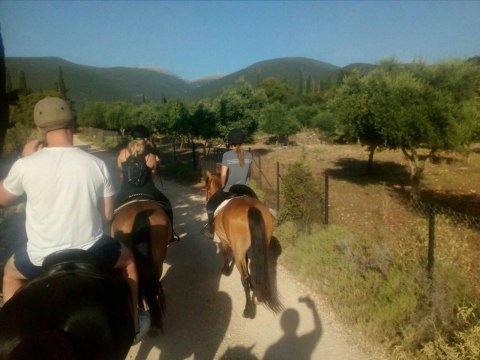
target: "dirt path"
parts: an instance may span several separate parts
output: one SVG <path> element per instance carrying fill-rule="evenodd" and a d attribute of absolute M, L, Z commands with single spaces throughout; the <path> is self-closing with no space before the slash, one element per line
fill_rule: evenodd
<path fill-rule="evenodd" d="M 170 198 L 174 211 L 175 229 L 183 237 L 182 241 L 169 247 L 162 280 L 167 302 L 167 313 L 164 323 L 164 333 L 150 336 L 132 348 L 127 358 L 140 360 L 211 359 L 335 359 L 345 360 L 381 359 L 381 356 L 362 351 L 348 331 L 336 321 L 333 314 L 322 299 L 298 282 L 283 268 L 277 267 L 277 286 L 286 310 L 281 314 L 275 315 L 262 306 L 257 306 L 257 317 L 253 320 L 243 319 L 244 293 L 236 268 L 230 277 L 221 276 L 222 260 L 215 243 L 200 234 L 200 230 L 206 219 L 204 204 L 204 193 L 200 187 L 186 187 L 170 181 L 158 180 L 156 185 Z M 115 167 L 115 154 L 89 148 L 87 144 L 81 145 L 105 160 L 111 171 L 116 187 L 119 183 L 118 172 Z M 309 295 L 315 302 L 314 308 L 310 309 L 298 299 Z M 296 317 L 299 321 L 298 328 L 294 327 Z"/>

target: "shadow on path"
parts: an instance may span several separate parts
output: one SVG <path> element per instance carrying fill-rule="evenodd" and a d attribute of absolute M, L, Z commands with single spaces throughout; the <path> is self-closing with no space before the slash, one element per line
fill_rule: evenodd
<path fill-rule="evenodd" d="M 307 360 L 311 359 L 312 354 L 322 335 L 323 330 L 318 312 L 312 299 L 308 296 L 299 299 L 299 302 L 303 302 L 312 312 L 314 323 L 314 329 L 310 332 L 301 336 L 297 336 L 297 330 L 299 326 L 300 320 L 299 312 L 292 308 L 285 310 L 282 315 L 280 323 L 284 334 L 277 342 L 269 347 L 265 353 L 264 360 L 279 360 L 286 359 Z"/>

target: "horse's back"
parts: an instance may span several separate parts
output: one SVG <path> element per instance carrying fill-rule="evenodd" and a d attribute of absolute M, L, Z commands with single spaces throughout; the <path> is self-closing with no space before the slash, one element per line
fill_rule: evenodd
<path fill-rule="evenodd" d="M 106 276 L 73 272 L 65 272 L 33 280 L 8 301 L 0 311 L 0 359 L 19 359 L 23 358 L 36 359 L 44 358 L 53 359 L 124 359 L 133 341 L 134 333 L 128 283 Z M 63 356 L 55 356 L 61 352 Z"/>
<path fill-rule="evenodd" d="M 136 200 L 127 203 L 118 208 L 115 212 L 112 227 L 117 228 L 127 228 L 131 229 L 134 224 L 136 218 L 141 214 L 150 217 L 154 217 L 155 224 L 162 225 L 171 225 L 167 214 L 161 204 L 152 200 Z"/>
<path fill-rule="evenodd" d="M 249 248 L 251 237 L 251 228 L 250 230 L 252 212 L 251 209 L 258 209 L 260 216 L 258 220 L 262 223 L 263 231 L 265 231 L 265 236 L 267 243 L 269 243 L 273 232 L 273 218 L 268 208 L 262 202 L 257 199 L 245 196 L 232 198 L 221 210 L 215 219 L 215 230 L 221 241 L 226 243 L 233 248 L 242 252 Z"/>
<path fill-rule="evenodd" d="M 271 234 L 273 227 L 273 218 L 267 206 L 263 204 L 260 200 L 251 197 L 246 196 L 236 197 L 230 200 L 225 206 L 223 210 L 222 219 L 244 219 L 247 221 L 246 223 L 248 226 L 248 213 L 249 209 L 254 208 L 259 210 L 265 223 L 265 227 L 267 232 L 267 236 L 271 238 Z"/>

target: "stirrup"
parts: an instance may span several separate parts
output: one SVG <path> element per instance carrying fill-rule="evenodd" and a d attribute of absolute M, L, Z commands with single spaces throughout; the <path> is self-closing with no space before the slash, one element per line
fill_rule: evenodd
<path fill-rule="evenodd" d="M 179 235 L 175 232 L 176 231 L 172 229 L 172 239 L 170 243 L 177 242 L 181 240 Z"/>
<path fill-rule="evenodd" d="M 200 233 L 205 236 L 211 239 L 215 238 L 214 237 L 214 233 L 211 230 L 209 223 L 205 224 L 203 228 L 201 229 Z"/>

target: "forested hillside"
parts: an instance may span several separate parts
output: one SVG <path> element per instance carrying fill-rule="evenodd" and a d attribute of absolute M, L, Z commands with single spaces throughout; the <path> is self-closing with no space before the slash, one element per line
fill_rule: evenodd
<path fill-rule="evenodd" d="M 101 68 L 76 64 L 54 57 L 45 57 L 41 58 L 6 58 L 6 66 L 13 88 L 16 88 L 23 73 L 28 87 L 33 91 L 48 90 L 54 87 L 54 83 L 58 76 L 59 68 L 62 69 L 64 81 L 69 89 L 69 97 L 78 105 L 91 101 L 120 101 L 127 100 L 135 103 L 171 100 L 178 98 L 189 100 L 217 96 L 227 87 L 231 85 L 241 77 L 253 85 L 257 84 L 263 79 L 270 77 L 275 77 L 284 81 L 292 88 L 296 89 L 300 83 L 305 84 L 305 89 L 317 87 L 323 82 L 336 79 L 339 67 L 327 63 L 305 58 L 284 58 L 264 61 L 257 63 L 221 78 L 212 78 L 200 79 L 190 82 L 169 73 L 151 69 L 129 68 L 125 67 Z"/>

